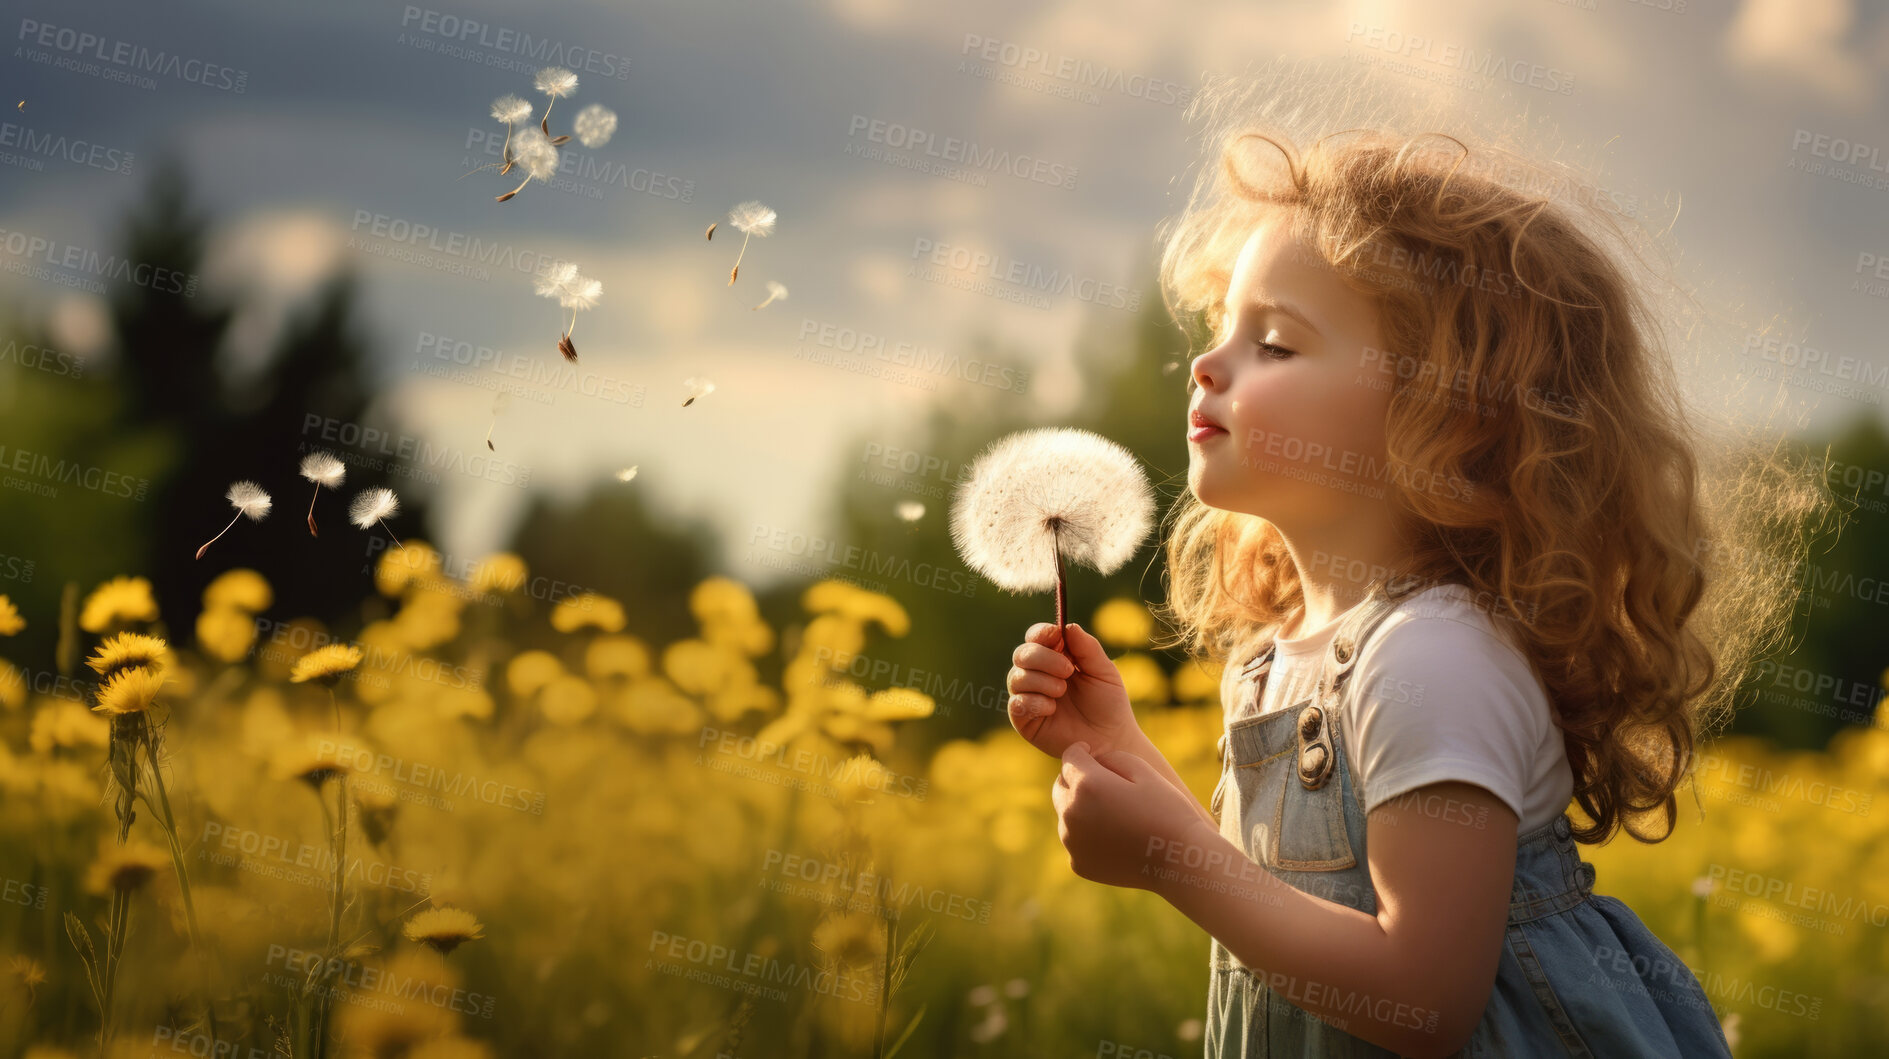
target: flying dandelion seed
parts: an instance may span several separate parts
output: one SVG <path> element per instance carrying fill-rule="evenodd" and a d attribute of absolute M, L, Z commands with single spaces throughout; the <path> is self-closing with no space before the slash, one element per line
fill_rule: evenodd
<path fill-rule="evenodd" d="M 627 468 L 623 469 L 616 472 L 615 476 L 618 481 L 627 483 L 635 478 L 638 472 L 639 465 L 633 465 Z"/>
<path fill-rule="evenodd" d="M 490 113 L 494 120 L 506 125 L 507 129 L 507 136 L 502 149 L 502 166 L 499 171 L 501 176 L 508 172 L 516 164 L 510 149 L 515 125 L 528 120 L 532 108 L 528 101 L 516 95 L 507 94 L 494 101 Z"/>
<path fill-rule="evenodd" d="M 314 505 L 323 485 L 333 490 L 343 482 L 346 470 L 345 464 L 331 454 L 324 451 L 314 451 L 305 456 L 300 465 L 300 475 L 315 484 L 307 519 L 311 536 L 319 536 L 313 513 Z"/>
<path fill-rule="evenodd" d="M 496 451 L 491 436 L 496 426 L 497 419 L 505 410 L 509 403 L 510 392 L 502 390 L 496 393 L 491 409 L 492 420 L 485 438 L 485 442 L 491 451 Z"/>
<path fill-rule="evenodd" d="M 601 147 L 609 142 L 617 128 L 618 118 L 615 112 L 600 104 L 593 103 L 580 110 L 574 122 L 574 131 L 579 141 L 587 148 Z"/>
<path fill-rule="evenodd" d="M 788 296 L 788 289 L 779 282 L 770 280 L 766 284 L 768 295 L 764 301 L 751 308 L 757 311 L 778 300 L 786 300 Z"/>
<path fill-rule="evenodd" d="M 905 500 L 896 505 L 896 512 L 899 518 L 907 522 L 914 522 L 923 517 L 926 509 L 925 505 L 921 502 L 910 500 Z"/>
<path fill-rule="evenodd" d="M 967 565 L 1011 594 L 1056 589 L 1056 621 L 1060 633 L 1067 609 L 1064 558 L 1089 566 L 1107 576 L 1133 555 L 1150 530 L 1154 493 L 1134 456 L 1124 447 L 1090 431 L 1068 428 L 1044 428 L 1014 433 L 997 441 L 978 457 L 953 497 L 950 519 L 954 546 Z"/>
<path fill-rule="evenodd" d="M 690 388 L 690 396 L 682 402 L 682 407 L 687 407 L 700 397 L 705 396 L 715 389 L 715 383 L 704 377 L 691 377 L 684 380 L 684 385 Z"/>
<path fill-rule="evenodd" d="M 719 222 L 711 222 L 705 233 L 705 240 L 712 241 L 713 234 Z"/>
<path fill-rule="evenodd" d="M 571 323 L 558 344 L 559 351 L 571 362 L 577 362 L 577 354 L 571 336 L 573 332 L 578 312 L 594 307 L 601 295 L 601 282 L 578 274 L 573 277 L 565 292 L 560 297 L 560 304 L 573 310 Z"/>
<path fill-rule="evenodd" d="M 358 528 L 369 529 L 378 522 L 398 546 L 404 550 L 404 546 L 385 524 L 384 520 L 398 513 L 399 507 L 397 496 L 390 488 L 376 487 L 357 494 L 350 506 L 350 519 Z"/>
<path fill-rule="evenodd" d="M 555 263 L 535 280 L 534 289 L 540 297 L 556 297 L 562 306 L 572 309 L 572 321 L 559 340 L 558 349 L 569 361 L 576 362 L 577 354 L 571 336 L 574 331 L 577 312 L 594 307 L 601 295 L 601 282 L 581 275 L 574 263 L 561 261 Z"/>
<path fill-rule="evenodd" d="M 554 141 L 549 140 L 542 132 L 529 128 L 518 131 L 516 138 L 515 162 L 525 168 L 527 177 L 515 188 L 495 198 L 497 202 L 506 202 L 520 192 L 533 179 L 548 180 L 556 173 L 559 163 L 559 152 Z"/>
<path fill-rule="evenodd" d="M 727 284 L 732 285 L 737 277 L 739 266 L 750 238 L 767 236 L 773 232 L 777 221 L 777 212 L 757 201 L 750 200 L 738 204 L 730 211 L 730 222 L 739 230 L 744 231 L 744 242 Z"/>
<path fill-rule="evenodd" d="M 577 88 L 578 78 L 574 72 L 564 68 L 552 66 L 541 69 L 536 75 L 534 81 L 537 90 L 551 97 L 541 123 L 541 131 L 549 138 L 548 117 L 556 99 L 570 95 Z M 561 136 L 548 142 L 558 145 L 568 141 L 569 136 Z"/>
<path fill-rule="evenodd" d="M 246 516 L 255 521 L 261 521 L 269 512 L 272 502 L 269 494 L 253 481 L 242 480 L 233 483 L 225 496 L 237 513 L 230 523 L 197 551 L 196 558 L 200 559 L 209 546 L 235 525 L 239 519 Z"/>

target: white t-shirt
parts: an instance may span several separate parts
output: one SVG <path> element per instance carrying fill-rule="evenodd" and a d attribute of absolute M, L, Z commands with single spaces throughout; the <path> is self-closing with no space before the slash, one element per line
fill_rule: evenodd
<path fill-rule="evenodd" d="M 1427 784 L 1458 780 L 1488 789 L 1518 814 L 1521 833 L 1549 823 L 1569 807 L 1573 787 L 1572 774 L 1546 692 L 1519 647 L 1476 607 L 1468 588 L 1447 583 L 1429 588 L 1399 603 L 1373 633 L 1343 688 L 1347 760 L 1367 813 L 1382 803 Z M 1320 659 L 1349 610 L 1321 628 L 1294 638 L 1279 638 L 1261 703 L 1253 703 L 1251 692 L 1235 696 L 1239 670 L 1251 656 L 1230 658 L 1221 684 L 1226 720 L 1281 710 L 1312 695 Z"/>

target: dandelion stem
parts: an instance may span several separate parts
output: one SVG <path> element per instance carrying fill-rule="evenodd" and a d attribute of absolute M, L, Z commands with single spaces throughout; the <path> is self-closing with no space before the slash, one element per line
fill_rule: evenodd
<path fill-rule="evenodd" d="M 211 995 L 213 982 L 210 971 L 208 951 L 204 946 L 197 918 L 182 849 L 157 756 L 156 740 L 147 734 L 144 743 L 152 770 L 153 784 L 159 795 L 158 807 L 162 815 L 162 825 L 167 836 L 179 885 L 192 947 L 196 953 L 204 985 L 207 1022 L 213 1053 L 216 1047 L 217 1023 Z"/>
<path fill-rule="evenodd" d="M 744 240 L 742 248 L 738 253 L 737 260 L 732 268 L 728 285 L 732 285 L 735 281 L 741 259 L 745 254 L 745 250 L 752 233 L 744 233 Z"/>
<path fill-rule="evenodd" d="M 504 195 L 498 197 L 498 201 L 505 201 L 514 196 L 524 188 L 529 182 L 532 177 L 528 174 L 525 180 L 516 188 Z"/>
<path fill-rule="evenodd" d="M 575 323 L 577 319 L 578 311 L 574 306 L 571 324 L 567 328 L 564 336 L 568 339 L 574 331 Z"/>
<path fill-rule="evenodd" d="M 1058 637 L 1067 652 L 1066 636 L 1064 627 L 1066 618 L 1066 578 L 1060 541 L 1060 519 L 1051 519 L 1051 524 L 1056 566 L 1056 620 Z"/>
<path fill-rule="evenodd" d="M 549 137 L 548 121 L 548 117 L 557 97 L 553 95 L 547 105 L 546 110 L 541 120 L 541 130 Z"/>
<path fill-rule="evenodd" d="M 212 544 L 236 524 L 236 521 L 242 517 L 242 511 L 239 510 L 228 525 L 214 537 L 200 548 L 196 554 L 196 558 L 200 559 L 209 546 Z"/>
<path fill-rule="evenodd" d="M 404 550 L 404 546 L 394 534 L 386 525 L 383 519 L 378 522 L 386 532 L 387 531 L 390 537 L 398 547 Z"/>
<path fill-rule="evenodd" d="M 316 522 L 313 516 L 313 510 L 315 502 L 319 495 L 320 483 L 317 481 L 313 497 L 312 495 L 307 519 L 308 525 L 312 536 L 318 536 L 318 532 Z"/>

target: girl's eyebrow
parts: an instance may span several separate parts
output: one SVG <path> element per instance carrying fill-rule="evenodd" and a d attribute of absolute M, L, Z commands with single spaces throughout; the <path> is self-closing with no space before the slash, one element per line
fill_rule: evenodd
<path fill-rule="evenodd" d="M 1287 316 L 1321 337 L 1322 333 L 1318 327 L 1314 325 L 1306 314 L 1289 304 L 1257 298 L 1248 301 L 1237 308 L 1233 305 L 1230 297 L 1225 307 L 1231 315 L 1242 311 L 1257 310 L 1263 312 L 1274 312 Z"/>

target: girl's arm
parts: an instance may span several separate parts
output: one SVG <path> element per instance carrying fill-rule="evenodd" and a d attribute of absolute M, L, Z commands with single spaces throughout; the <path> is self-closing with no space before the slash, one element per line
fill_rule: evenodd
<path fill-rule="evenodd" d="M 1513 882 L 1518 821 L 1514 812 L 1491 792 L 1468 783 L 1446 782 L 1426 786 L 1379 806 L 1368 818 L 1369 873 L 1378 898 L 1376 916 L 1295 889 L 1257 865 L 1209 824 L 1194 827 L 1179 843 L 1150 841 L 1156 891 L 1200 926 L 1290 1002 L 1363 1039 L 1410 1057 L 1446 1056 L 1463 1047 L 1486 1009 L 1496 975 Z"/>
<path fill-rule="evenodd" d="M 1143 730 L 1138 725 L 1122 749 L 1134 754 L 1148 763 L 1169 783 L 1184 796 L 1196 815 L 1211 829 L 1217 831 L 1218 825 L 1210 810 L 1200 802 L 1183 779 Z"/>

